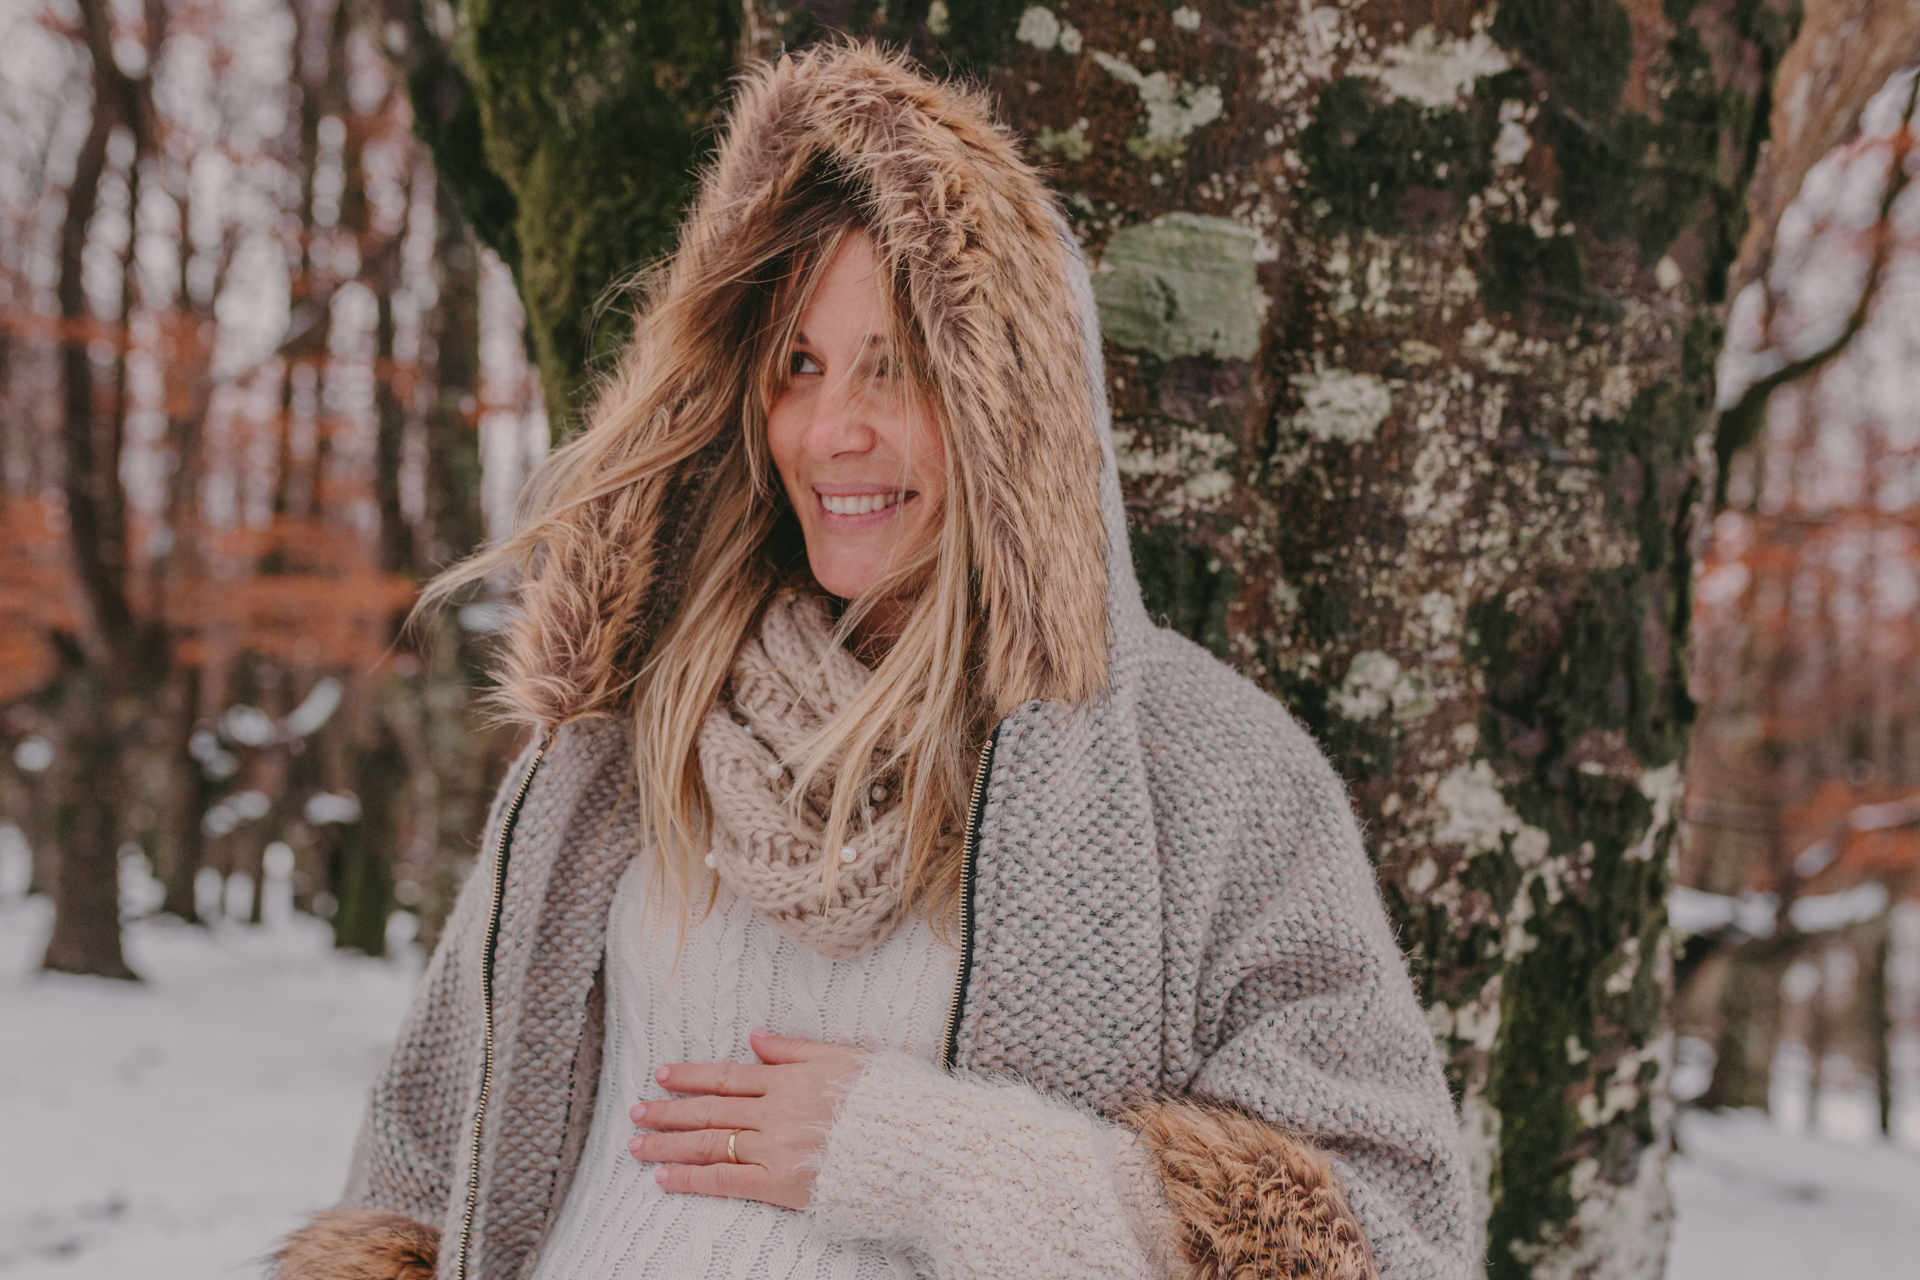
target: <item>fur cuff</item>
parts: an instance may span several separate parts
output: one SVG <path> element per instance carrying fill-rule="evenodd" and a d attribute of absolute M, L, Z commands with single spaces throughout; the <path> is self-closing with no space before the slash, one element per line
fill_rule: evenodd
<path fill-rule="evenodd" d="M 397 1213 L 365 1209 L 334 1209 L 315 1214 L 307 1225 L 292 1233 L 270 1258 L 268 1274 L 275 1280 L 433 1280 L 439 1247 L 439 1231 Z"/>
<path fill-rule="evenodd" d="M 1178 1246 L 1196 1280 L 1247 1280 L 1270 1276 L 1310 1277 L 1314 1280 L 1379 1280 L 1369 1244 L 1347 1202 L 1329 1158 L 1301 1137 L 1279 1130 L 1243 1110 L 1212 1100 L 1180 1099 L 1142 1104 L 1121 1118 L 1138 1133 L 1157 1161 Z"/>

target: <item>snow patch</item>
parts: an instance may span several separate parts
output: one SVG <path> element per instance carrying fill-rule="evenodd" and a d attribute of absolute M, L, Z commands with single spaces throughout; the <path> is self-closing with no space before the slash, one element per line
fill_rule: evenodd
<path fill-rule="evenodd" d="M 417 948 L 393 962 L 333 952 L 330 929 L 311 917 L 295 916 L 277 928 L 219 924 L 208 930 L 162 918 L 134 921 L 125 931 L 128 961 L 146 980 L 138 984 L 36 972 L 52 915 L 45 897 L 0 906 L 0 1113 L 7 1117 L 0 1161 L 0 1273 L 12 1280 L 83 1280 L 94 1276 L 176 1280 L 255 1276 L 257 1260 L 307 1212 L 337 1202 L 368 1086 L 399 1026 L 420 969 Z"/>

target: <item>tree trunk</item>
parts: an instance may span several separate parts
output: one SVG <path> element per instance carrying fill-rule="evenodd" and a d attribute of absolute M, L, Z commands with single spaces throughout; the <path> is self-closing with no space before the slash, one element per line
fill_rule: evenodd
<path fill-rule="evenodd" d="M 121 709 L 92 665 L 76 662 L 62 682 L 60 717 L 63 732 L 56 757 L 54 836 L 59 855 L 54 893 L 54 925 L 42 963 L 45 970 L 135 980 L 138 976 L 125 962 L 121 942 L 118 895 L 118 854 L 121 815 L 127 803 L 119 785 L 121 770 Z"/>
<path fill-rule="evenodd" d="M 131 609 L 128 594 L 127 505 L 119 474 L 125 423 L 126 334 L 134 287 L 133 236 L 122 253 L 118 322 L 106 327 L 115 354 L 105 377 L 95 367 L 93 352 L 97 319 L 86 288 L 84 257 L 115 130 L 126 129 L 134 140 L 134 159 L 127 172 L 129 219 L 138 209 L 138 159 L 151 150 L 153 131 L 149 83 L 127 77 L 113 60 L 111 20 L 103 0 L 82 0 L 79 32 L 91 61 L 92 118 L 69 184 L 58 253 L 63 395 L 64 488 L 69 547 L 83 605 L 81 636 L 64 644 L 68 666 L 62 697 L 63 750 L 55 781 L 55 825 L 60 854 L 53 932 L 42 964 L 50 970 L 134 978 L 121 953 L 117 876 L 120 816 L 131 803 L 128 757 L 137 699 L 152 691 L 154 673 L 165 668 L 165 649 Z M 147 36 L 156 45 L 162 37 L 157 18 Z"/>
<path fill-rule="evenodd" d="M 690 112 L 710 112 L 725 68 L 699 50 L 737 21 L 743 56 L 766 56 L 839 30 L 909 45 L 927 64 L 984 82 L 1060 191 L 1095 274 L 1136 565 L 1151 609 L 1278 694 L 1326 747 L 1351 784 L 1379 876 L 1443 1050 L 1476 1162 L 1488 1275 L 1658 1276 L 1667 1234 L 1667 895 L 1690 703 L 1686 689 L 1691 549 L 1708 489 L 1721 318 L 1773 105 L 1770 80 L 1794 41 L 1796 6 L 1784 0 L 1518 0 L 1326 5 L 1216 0 L 1145 6 L 1130 0 L 832 0 L 580 3 L 536 22 L 472 0 L 462 5 L 463 72 L 484 126 L 477 146 L 435 146 L 449 173 L 489 173 L 518 198 L 514 247 L 557 426 L 594 348 L 572 324 L 625 269 L 667 251 L 667 211 L 685 198 Z M 674 146 L 634 145 L 657 126 Z"/>

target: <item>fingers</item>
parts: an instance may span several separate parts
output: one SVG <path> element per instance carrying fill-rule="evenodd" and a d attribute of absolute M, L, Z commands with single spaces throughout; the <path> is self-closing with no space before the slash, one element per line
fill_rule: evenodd
<path fill-rule="evenodd" d="M 757 1200 L 778 1204 L 784 1202 L 767 1170 L 755 1164 L 666 1164 L 655 1171 L 655 1180 L 668 1192 Z"/>
<path fill-rule="evenodd" d="M 636 1134 L 628 1143 L 629 1152 L 641 1161 L 665 1164 L 701 1165 L 745 1165 L 757 1163 L 751 1158 L 756 1144 L 762 1136 L 750 1129 L 708 1129 L 690 1132 L 660 1132 Z M 730 1139 L 737 1162 L 728 1155 Z"/>
<path fill-rule="evenodd" d="M 763 1096 L 770 1081 L 766 1067 L 754 1064 L 725 1062 L 721 1063 L 678 1063 L 665 1065 L 656 1070 L 655 1079 L 670 1092 L 712 1094 L 746 1097 Z"/>
<path fill-rule="evenodd" d="M 842 1047 L 795 1037 L 781 1037 L 764 1030 L 756 1029 L 750 1035 L 750 1045 L 764 1064 L 777 1065 L 809 1062 L 831 1053 L 843 1051 Z"/>
<path fill-rule="evenodd" d="M 630 1108 L 630 1117 L 635 1126 L 662 1131 L 683 1131 L 711 1129 L 753 1128 L 759 1113 L 757 1109 L 758 1099 L 733 1097 L 728 1095 L 702 1095 L 690 1098 L 653 1101 L 637 1104 Z"/>

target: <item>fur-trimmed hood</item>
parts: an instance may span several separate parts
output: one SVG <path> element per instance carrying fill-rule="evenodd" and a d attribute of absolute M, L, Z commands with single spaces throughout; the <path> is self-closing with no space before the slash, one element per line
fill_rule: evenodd
<path fill-rule="evenodd" d="M 799 187 L 825 171 L 860 198 L 883 258 L 901 274 L 926 346 L 940 412 L 973 518 L 990 688 L 1018 690 L 1019 697 L 1078 701 L 1107 689 L 1112 605 L 1138 610 L 1106 420 L 1097 331 L 1083 263 L 1053 197 L 979 92 L 927 80 L 904 58 L 865 46 L 835 44 L 785 56 L 744 76 L 680 240 L 641 316 L 634 343 L 591 419 L 602 420 L 662 335 L 659 320 L 715 278 L 714 265 Z M 604 518 L 622 531 L 587 553 L 544 546 L 522 595 L 502 682 L 502 699 L 521 720 L 546 727 L 617 708 L 632 669 L 685 590 L 678 572 L 704 518 L 698 477 L 720 442 L 688 440 L 674 474 L 641 499 L 607 500 Z M 639 421 L 671 438 L 674 408 L 670 391 Z M 640 572 L 580 561 L 614 546 Z"/>

